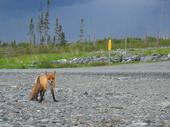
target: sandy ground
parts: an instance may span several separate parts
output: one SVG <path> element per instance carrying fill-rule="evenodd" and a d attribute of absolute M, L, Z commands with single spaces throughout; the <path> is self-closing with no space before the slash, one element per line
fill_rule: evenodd
<path fill-rule="evenodd" d="M 170 127 L 170 62 L 158 62 L 160 63 L 124 65 L 105 67 L 76 68 L 74 69 L 47 69 L 7 70 L 0 70 L 0 127 Z M 49 90 L 45 93 L 45 100 L 41 103 L 34 101 L 29 101 L 28 96 L 32 85 L 37 75 L 46 71 L 52 71 L 57 70 L 57 86 L 55 90 L 55 94 L 58 102 L 53 102 L 51 94 Z"/>

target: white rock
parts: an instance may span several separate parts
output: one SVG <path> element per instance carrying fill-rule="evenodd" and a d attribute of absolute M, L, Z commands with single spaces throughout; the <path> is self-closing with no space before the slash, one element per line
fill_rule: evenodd
<path fill-rule="evenodd" d="M 39 120 L 43 123 L 44 123 L 44 124 L 49 122 L 49 119 L 41 119 L 43 120 Z"/>
<path fill-rule="evenodd" d="M 168 58 L 170 58 L 170 54 L 168 54 Z"/>
<path fill-rule="evenodd" d="M 148 124 L 149 123 L 141 122 L 133 122 L 133 124 L 131 125 L 140 127 L 144 126 L 147 126 Z"/>
<path fill-rule="evenodd" d="M 162 102 L 161 104 L 162 108 L 169 108 L 170 106 L 170 102 L 166 101 L 168 102 Z"/>

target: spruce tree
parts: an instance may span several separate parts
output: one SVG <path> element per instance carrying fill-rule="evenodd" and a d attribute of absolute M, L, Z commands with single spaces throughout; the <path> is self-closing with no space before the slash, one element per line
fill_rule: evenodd
<path fill-rule="evenodd" d="M 80 42 L 83 42 L 84 40 L 84 20 L 85 19 L 81 18 L 80 23 Z"/>
<path fill-rule="evenodd" d="M 66 41 L 65 40 L 65 33 L 63 32 L 61 32 L 61 45 L 65 45 Z"/>
<path fill-rule="evenodd" d="M 28 34 L 29 38 L 29 43 L 32 44 L 33 44 L 35 40 L 34 39 L 35 34 L 34 29 L 33 18 L 31 18 L 30 21 L 29 26 L 29 30 Z"/>
<path fill-rule="evenodd" d="M 65 40 L 65 35 L 63 31 L 62 30 L 62 26 L 59 22 L 59 18 L 56 18 L 55 31 L 55 42 L 53 43 L 57 44 L 61 44 L 62 42 L 63 36 Z"/>

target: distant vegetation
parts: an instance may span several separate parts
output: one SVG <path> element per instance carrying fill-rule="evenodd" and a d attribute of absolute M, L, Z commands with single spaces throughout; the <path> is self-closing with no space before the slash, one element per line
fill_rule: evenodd
<path fill-rule="evenodd" d="M 87 65 L 56 65 L 54 66 L 48 62 L 51 61 L 61 59 L 68 59 L 81 57 L 98 56 L 103 56 L 103 55 L 108 53 L 107 50 L 107 39 L 102 39 L 104 40 L 99 40 L 95 42 L 81 42 L 67 43 L 63 45 L 57 45 L 53 44 L 45 45 L 35 45 L 28 43 L 17 43 L 14 41 L 11 43 L 0 43 L 0 68 L 32 68 L 32 66 L 31 66 L 33 62 L 42 62 L 43 64 L 37 66 L 36 68 L 40 68 L 59 67 L 70 67 L 85 66 Z M 135 49 L 137 50 L 132 50 L 134 54 L 147 54 L 145 55 L 156 53 L 162 54 L 166 54 L 170 53 L 170 48 L 162 49 L 158 48 L 161 47 L 166 47 L 170 46 L 170 40 L 166 39 L 160 39 L 158 42 L 157 39 L 153 37 L 149 37 L 146 39 L 137 38 L 117 39 L 112 39 L 113 41 L 113 50 L 118 49 Z M 148 50 L 144 51 L 141 49 L 145 48 L 149 47 L 157 47 L 156 50 Z M 106 65 L 105 64 L 99 63 L 92 64 L 87 66 Z"/>
<path fill-rule="evenodd" d="M 87 52 L 102 51 L 106 51 L 107 49 L 107 43 L 108 39 L 101 39 L 103 40 L 98 40 L 95 42 L 87 42 L 89 41 L 83 42 L 77 42 L 61 44 L 55 44 L 41 45 L 43 44 L 36 45 L 28 43 L 16 43 L 16 41 L 9 43 L 0 42 L 0 57 L 11 57 L 20 56 L 26 54 L 47 54 L 52 53 L 57 54 L 61 54 L 61 56 L 68 53 L 70 54 L 74 54 L 74 55 L 83 53 Z M 121 49 L 138 48 L 157 47 L 165 47 L 170 46 L 170 40 L 168 39 L 159 39 L 159 42 L 156 38 L 152 37 L 148 37 L 147 39 L 136 38 L 118 39 L 111 39 L 113 40 L 113 44 L 112 49 Z"/>

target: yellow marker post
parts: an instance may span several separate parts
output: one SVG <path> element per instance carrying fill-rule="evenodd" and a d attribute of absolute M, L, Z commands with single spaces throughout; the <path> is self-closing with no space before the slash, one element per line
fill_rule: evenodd
<path fill-rule="evenodd" d="M 111 62 L 111 57 L 110 52 L 112 49 L 112 40 L 110 38 L 108 41 L 108 45 L 109 57 L 109 65 Z"/>
<path fill-rule="evenodd" d="M 110 38 L 108 41 L 108 51 L 111 51 L 112 49 L 112 40 Z"/>

